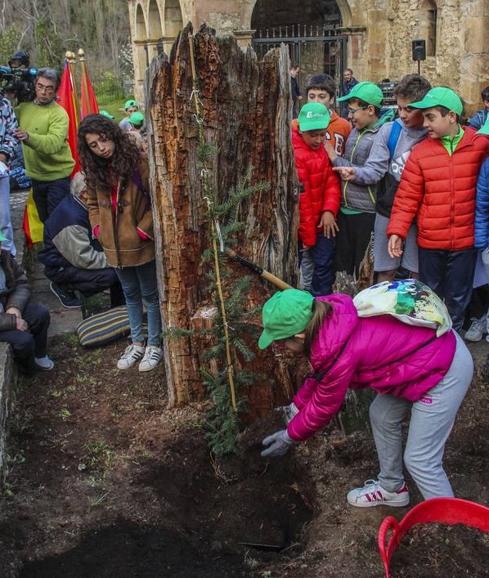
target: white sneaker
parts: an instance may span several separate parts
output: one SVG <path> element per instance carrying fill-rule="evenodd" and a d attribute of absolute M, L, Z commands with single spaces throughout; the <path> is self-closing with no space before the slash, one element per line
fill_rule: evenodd
<path fill-rule="evenodd" d="M 479 319 L 475 318 L 470 319 L 472 322 L 469 328 L 466 332 L 464 338 L 468 341 L 473 342 L 477 342 L 481 340 L 483 336 L 486 331 L 486 326 L 487 322 L 486 319 L 486 315 L 485 315 Z"/>
<path fill-rule="evenodd" d="M 117 363 L 117 368 L 121 370 L 126 370 L 133 366 L 142 358 L 145 353 L 145 347 L 132 344 L 127 347 Z"/>
<path fill-rule="evenodd" d="M 35 360 L 34 358 L 35 363 L 38 368 L 43 370 L 48 371 L 52 370 L 54 367 L 54 363 L 47 355 L 39 358 L 35 357 Z"/>
<path fill-rule="evenodd" d="M 382 505 L 398 507 L 403 507 L 408 505 L 410 500 L 409 492 L 406 483 L 398 492 L 389 492 L 382 488 L 377 480 L 367 480 L 362 488 L 357 488 L 350 491 L 347 496 L 348 503 L 353 506 L 360 507 L 373 507 Z"/>
<path fill-rule="evenodd" d="M 147 346 L 142 360 L 139 365 L 139 372 L 145 372 L 153 370 L 158 364 L 162 358 L 163 352 L 162 348 L 155 346 Z"/>

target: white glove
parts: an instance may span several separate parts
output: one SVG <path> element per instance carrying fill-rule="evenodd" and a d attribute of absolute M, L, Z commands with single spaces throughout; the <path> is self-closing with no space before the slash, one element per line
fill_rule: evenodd
<path fill-rule="evenodd" d="M 293 418 L 299 413 L 299 410 L 293 401 L 292 403 L 286 406 L 280 406 L 274 409 L 275 411 L 280 413 L 284 419 L 285 425 L 288 425 Z"/>
<path fill-rule="evenodd" d="M 9 172 L 8 168 L 4 162 L 2 161 L 0 161 L 0 178 L 3 177 L 8 176 Z"/>
<path fill-rule="evenodd" d="M 489 247 L 486 247 L 481 253 L 481 258 L 484 265 L 487 266 L 489 265 Z"/>
<path fill-rule="evenodd" d="M 265 438 L 262 442 L 262 445 L 267 448 L 261 452 L 261 457 L 276 457 L 281 456 L 286 454 L 290 447 L 294 442 L 290 437 L 287 432 L 287 430 L 281 430 Z"/>

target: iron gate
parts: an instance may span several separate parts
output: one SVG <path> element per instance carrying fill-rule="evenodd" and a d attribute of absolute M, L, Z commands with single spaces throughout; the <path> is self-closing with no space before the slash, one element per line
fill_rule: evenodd
<path fill-rule="evenodd" d="M 256 31 L 253 41 L 253 46 L 260 59 L 271 49 L 278 47 L 282 43 L 288 45 L 291 62 L 301 67 L 300 80 L 305 79 L 313 74 L 324 73 L 328 74 L 336 80 L 337 86 L 341 86 L 346 59 L 347 36 L 341 33 L 341 29 L 334 26 L 316 26 L 296 24 L 289 26 L 272 27 Z"/>

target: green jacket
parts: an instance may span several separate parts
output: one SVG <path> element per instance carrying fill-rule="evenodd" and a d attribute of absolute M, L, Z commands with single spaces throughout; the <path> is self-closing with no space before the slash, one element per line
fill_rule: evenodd
<path fill-rule="evenodd" d="M 39 105 L 32 102 L 20 103 L 16 110 L 17 117 L 20 128 L 28 132 L 29 140 L 23 142 L 23 149 L 26 172 L 28 176 L 35 180 L 46 182 L 70 176 L 75 165 L 67 139 L 68 133 L 69 119 L 67 113 L 61 106 L 54 102 L 48 105 Z"/>

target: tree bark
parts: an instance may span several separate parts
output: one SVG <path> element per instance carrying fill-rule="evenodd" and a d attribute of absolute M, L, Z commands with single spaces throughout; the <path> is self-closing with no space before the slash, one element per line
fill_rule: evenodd
<path fill-rule="evenodd" d="M 291 100 L 288 70 L 289 61 L 286 46 L 269 53 L 260 63 L 251 47 L 244 53 L 233 38 L 216 38 L 213 30 L 203 26 L 193 39 L 206 138 L 218 147 L 216 158 L 212 160 L 211 179 L 221 202 L 227 199 L 229 194 L 251 170 L 251 183 L 268 182 L 269 189 L 250 198 L 240 206 L 240 218 L 247 226 L 238 236 L 237 252 L 295 286 L 296 282 L 297 258 L 297 186 L 290 139 Z M 201 261 L 203 251 L 211 247 L 206 202 L 202 195 L 197 153 L 199 142 L 192 91 L 192 77 L 189 52 L 189 35 L 193 32 L 189 24 L 178 38 L 169 57 L 164 55 L 153 61 L 147 76 L 146 86 L 150 160 L 159 282 L 165 330 L 196 328 L 209 323 L 198 319 L 200 314 L 207 315 L 212 301 Z M 165 361 L 170 405 L 180 405 L 205 395 L 199 373 L 201 340 L 188 336 L 165 337 Z M 251 368 L 260 375 L 260 384 L 247 392 L 254 414 L 264 414 L 277 400 L 286 401 L 290 391 L 288 372 L 283 370 L 269 353 L 260 353 Z M 256 278 L 249 296 L 249 305 L 262 304 L 274 289 Z M 232 269 L 237 277 L 249 273 L 234 263 Z M 241 358 L 238 363 L 250 367 Z"/>

